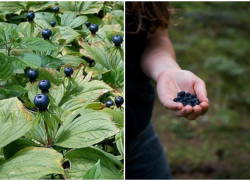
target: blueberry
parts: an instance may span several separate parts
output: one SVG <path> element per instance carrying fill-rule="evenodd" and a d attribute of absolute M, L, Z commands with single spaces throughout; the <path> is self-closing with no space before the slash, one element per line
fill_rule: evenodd
<path fill-rule="evenodd" d="M 115 99 L 115 103 L 117 107 L 121 107 L 121 105 L 122 105 L 124 101 L 123 97 L 119 96 L 116 96 Z"/>
<path fill-rule="evenodd" d="M 56 22 L 55 21 L 51 21 L 50 24 L 53 28 L 56 24 Z"/>
<path fill-rule="evenodd" d="M 54 7 L 52 10 L 53 12 L 58 13 L 59 11 L 59 7 Z"/>
<path fill-rule="evenodd" d="M 193 98 L 194 101 L 198 101 L 198 99 L 197 98 Z"/>
<path fill-rule="evenodd" d="M 192 106 L 192 104 L 190 103 L 188 103 L 186 104 Z"/>
<path fill-rule="evenodd" d="M 85 23 L 86 27 L 88 27 L 92 24 L 90 22 L 86 21 Z"/>
<path fill-rule="evenodd" d="M 49 91 L 48 90 L 51 86 L 51 84 L 49 80 L 42 80 L 38 83 L 40 84 L 38 85 L 40 90 L 45 93 Z"/>
<path fill-rule="evenodd" d="M 182 92 L 178 92 L 177 95 L 178 96 L 185 96 L 185 91 L 180 91 Z"/>
<path fill-rule="evenodd" d="M 177 96 L 178 101 L 179 100 L 183 98 L 181 96 Z"/>
<path fill-rule="evenodd" d="M 37 108 L 42 111 L 46 110 L 48 106 L 50 101 L 48 96 L 45 94 L 41 94 L 37 95 L 34 99 L 34 103 Z"/>
<path fill-rule="evenodd" d="M 113 101 L 112 100 L 108 100 L 106 103 L 106 107 L 108 107 L 108 108 L 113 105 L 114 105 Z"/>
<path fill-rule="evenodd" d="M 183 101 L 187 101 L 188 99 L 188 97 L 186 95 L 184 98 L 183 96 Z"/>
<path fill-rule="evenodd" d="M 192 99 L 189 101 L 192 103 L 196 102 Z"/>
<path fill-rule="evenodd" d="M 191 93 L 187 92 L 186 95 L 187 97 L 191 95 Z"/>
<path fill-rule="evenodd" d="M 65 72 L 66 77 L 70 77 L 73 73 L 74 69 L 73 71 L 73 68 L 69 67 L 65 67 L 64 70 L 64 74 Z"/>
<path fill-rule="evenodd" d="M 192 96 L 191 94 L 192 98 L 197 98 L 196 94 L 192 94 Z"/>
<path fill-rule="evenodd" d="M 190 99 L 191 101 L 192 97 L 191 94 L 190 96 L 189 94 L 188 99 Z"/>
<path fill-rule="evenodd" d="M 180 101 L 176 98 L 175 97 L 173 101 L 175 102 L 177 102 Z"/>
<path fill-rule="evenodd" d="M 185 105 L 186 107 L 186 103 L 185 102 L 182 103 L 184 107 Z"/>
<path fill-rule="evenodd" d="M 44 38 L 45 39 L 49 39 L 49 38 L 52 34 L 51 30 L 49 29 L 43 29 L 42 31 L 42 35 Z"/>
<path fill-rule="evenodd" d="M 28 69 L 27 75 L 31 82 L 36 80 L 38 77 L 38 71 L 34 69 L 30 69 L 29 71 Z"/>
<path fill-rule="evenodd" d="M 180 99 L 179 102 L 183 102 L 183 99 Z"/>
<path fill-rule="evenodd" d="M 116 36 L 113 36 L 112 40 L 116 47 L 118 47 L 122 44 L 123 40 L 123 37 L 119 35 L 114 35 Z"/>
<path fill-rule="evenodd" d="M 35 14 L 33 12 L 28 12 L 26 15 L 26 19 L 27 17 L 28 21 L 32 22 L 35 17 Z"/>
<path fill-rule="evenodd" d="M 194 104 L 195 105 L 193 106 L 198 105 L 201 103 L 199 101 L 195 101 Z"/>
<path fill-rule="evenodd" d="M 97 32 L 99 28 L 97 24 L 92 24 L 89 26 L 89 30 L 93 33 L 96 33 Z"/>
<path fill-rule="evenodd" d="M 191 103 L 191 100 L 188 100 L 185 102 L 190 103 Z"/>

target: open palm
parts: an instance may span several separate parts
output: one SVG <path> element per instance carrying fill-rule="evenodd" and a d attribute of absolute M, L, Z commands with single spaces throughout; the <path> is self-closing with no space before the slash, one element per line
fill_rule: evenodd
<path fill-rule="evenodd" d="M 203 115 L 208 111 L 209 105 L 205 84 L 202 80 L 192 73 L 192 72 L 184 70 L 168 70 L 170 71 L 163 72 L 158 76 L 157 85 L 157 91 L 160 102 L 168 109 L 172 110 L 175 115 L 180 117 L 184 117 L 190 120 L 196 119 L 198 116 Z M 177 93 L 181 91 L 190 92 L 192 95 L 194 92 L 201 103 L 200 104 L 193 107 L 188 105 L 184 107 L 181 102 L 174 102 L 173 99 L 177 97 Z"/>

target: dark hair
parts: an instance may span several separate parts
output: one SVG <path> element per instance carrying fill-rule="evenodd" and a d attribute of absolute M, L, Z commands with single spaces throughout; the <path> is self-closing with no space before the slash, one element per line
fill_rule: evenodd
<path fill-rule="evenodd" d="M 171 12 L 171 11 L 168 7 L 168 2 L 153 2 L 147 1 L 145 2 L 141 1 L 137 1 L 135 2 L 126 2 L 126 14 L 132 14 L 135 18 L 136 27 L 136 31 L 130 33 L 136 34 L 137 33 L 142 29 L 143 31 L 143 19 L 144 19 L 148 20 L 151 24 L 150 33 L 152 33 L 156 30 L 159 29 L 163 29 L 167 28 L 170 22 L 169 23 L 169 19 Z"/>

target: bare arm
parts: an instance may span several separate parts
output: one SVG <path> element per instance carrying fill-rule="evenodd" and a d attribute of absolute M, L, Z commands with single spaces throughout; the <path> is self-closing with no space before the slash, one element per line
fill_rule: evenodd
<path fill-rule="evenodd" d="M 208 111 L 209 106 L 205 84 L 204 82 L 190 71 L 182 70 L 175 60 L 176 59 L 175 52 L 169 37 L 167 29 L 165 30 L 158 30 L 152 34 L 148 34 L 147 43 L 144 51 L 141 58 L 141 67 L 144 73 L 155 81 L 157 82 L 157 91 L 159 99 L 163 106 L 172 111 L 176 116 L 185 117 L 190 120 L 195 119 L 199 116 L 204 114 Z M 196 93 L 198 97 L 201 102 L 201 104 L 193 107 L 188 105 L 184 107 L 181 103 L 177 103 L 173 101 L 179 91 L 184 91 L 192 93 Z"/>

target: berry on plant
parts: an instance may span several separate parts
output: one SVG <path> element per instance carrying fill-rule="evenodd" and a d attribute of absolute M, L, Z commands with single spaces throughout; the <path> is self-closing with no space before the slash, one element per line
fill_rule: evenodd
<path fill-rule="evenodd" d="M 117 107 L 121 107 L 121 105 L 122 105 L 124 101 L 123 97 L 119 96 L 116 96 L 115 99 L 115 103 Z"/>
<path fill-rule="evenodd" d="M 64 68 L 64 72 L 66 76 L 66 77 L 70 77 L 73 73 L 73 71 L 74 71 L 72 67 L 66 67 Z"/>
<path fill-rule="evenodd" d="M 27 17 L 28 21 L 32 22 L 35 17 L 35 14 L 33 12 L 28 12 L 26 15 L 26 19 Z"/>
<path fill-rule="evenodd" d="M 91 24 L 89 27 L 89 31 L 90 29 L 91 33 L 95 34 L 97 32 L 99 28 L 97 24 Z"/>
<path fill-rule="evenodd" d="M 30 82 L 32 82 L 36 81 L 36 80 L 38 77 L 38 71 L 34 69 L 30 69 L 29 71 L 28 69 L 27 75 L 30 80 Z"/>
<path fill-rule="evenodd" d="M 43 29 L 42 31 L 42 35 L 44 38 L 45 39 L 49 39 L 49 38 L 52 34 L 51 30 L 49 29 Z"/>
<path fill-rule="evenodd" d="M 88 27 L 92 24 L 90 22 L 86 21 L 85 23 L 86 27 Z"/>
<path fill-rule="evenodd" d="M 122 44 L 123 40 L 123 37 L 119 35 L 114 35 L 116 36 L 113 36 L 112 40 L 116 47 L 118 47 Z"/>
<path fill-rule="evenodd" d="M 55 21 L 51 21 L 50 24 L 53 28 L 56 24 L 56 22 Z"/>
<path fill-rule="evenodd" d="M 42 93 L 47 93 L 49 89 L 51 86 L 51 84 L 49 80 L 42 80 L 39 82 L 39 86 L 38 84 L 40 91 L 41 89 Z"/>
<path fill-rule="evenodd" d="M 53 12 L 58 13 L 59 11 L 59 7 L 54 7 L 52 10 Z"/>
<path fill-rule="evenodd" d="M 45 94 L 37 94 L 39 95 L 35 96 L 34 101 L 35 106 L 41 111 L 42 111 L 46 110 L 48 106 L 50 101 L 48 96 Z"/>
<path fill-rule="evenodd" d="M 110 108 L 113 104 L 114 105 L 113 101 L 112 100 L 108 100 L 106 103 L 106 107 Z"/>

